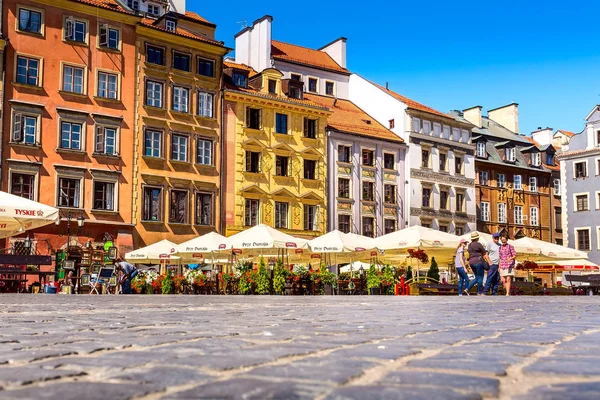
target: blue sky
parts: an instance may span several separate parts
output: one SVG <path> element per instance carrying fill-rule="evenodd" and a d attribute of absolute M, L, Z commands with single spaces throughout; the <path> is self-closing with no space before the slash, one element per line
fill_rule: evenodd
<path fill-rule="evenodd" d="M 335 0 L 291 2 L 272 1 L 254 2 L 231 0 L 225 3 L 188 0 L 188 8 L 217 24 L 217 38 L 234 48 L 233 35 L 241 29 L 241 20 L 250 23 L 266 14 L 273 15 L 273 39 L 313 48 L 318 48 L 341 36 L 347 37 L 347 61 L 349 69 L 381 84 L 389 83 L 392 90 L 442 111 L 481 105 L 485 111 L 511 102 L 519 103 L 521 133 L 528 133 L 540 126 L 581 132 L 586 114 L 600 101 L 600 49 L 596 14 L 600 11 L 600 2 L 572 0 L 566 2 L 525 0 L 512 2 L 490 0 L 486 2 L 468 0 L 460 2 L 438 1 L 390 1 L 372 0 L 367 3 Z"/>

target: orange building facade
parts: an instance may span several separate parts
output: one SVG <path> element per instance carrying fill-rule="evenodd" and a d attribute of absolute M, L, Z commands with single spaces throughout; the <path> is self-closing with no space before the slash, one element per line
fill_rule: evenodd
<path fill-rule="evenodd" d="M 5 50 L 6 70 L 2 143 L 2 190 L 60 208 L 61 225 L 52 225 L 27 233 L 35 242 L 46 241 L 48 245 L 38 246 L 38 251 L 66 249 L 69 230 L 71 248 L 79 248 L 89 242 L 97 246 L 108 240 L 113 241 L 121 254 L 131 250 L 133 243 L 133 195 L 134 133 L 135 67 L 135 29 L 140 18 L 112 0 L 104 0 L 93 5 L 82 0 L 4 0 L 3 33 L 9 40 Z M 76 219 L 84 219 L 84 225 L 79 227 Z"/>

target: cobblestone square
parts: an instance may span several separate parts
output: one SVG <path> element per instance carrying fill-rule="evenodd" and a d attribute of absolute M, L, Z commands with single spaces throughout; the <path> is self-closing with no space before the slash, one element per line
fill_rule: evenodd
<path fill-rule="evenodd" d="M 596 399 L 600 390 L 600 297 L 399 297 L 321 296 L 317 297 L 233 296 L 118 296 L 6 295 L 0 296 L 0 399 L 363 399 L 494 399 Z"/>

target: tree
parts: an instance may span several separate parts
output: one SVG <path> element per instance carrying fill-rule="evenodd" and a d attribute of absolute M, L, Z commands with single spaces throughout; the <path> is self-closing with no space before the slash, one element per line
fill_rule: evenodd
<path fill-rule="evenodd" d="M 270 281 L 267 270 L 265 262 L 263 257 L 261 256 L 259 264 L 259 268 L 258 273 L 256 278 L 257 290 L 258 294 L 269 294 L 269 287 Z"/>
<path fill-rule="evenodd" d="M 289 273 L 284 267 L 283 262 L 280 257 L 277 261 L 274 272 L 273 285 L 273 289 L 276 294 L 283 294 L 285 288 L 286 278 Z"/>
<path fill-rule="evenodd" d="M 431 264 L 429 269 L 427 273 L 427 277 L 433 280 L 438 281 L 440 280 L 439 269 L 434 257 L 432 257 L 431 260 Z"/>
<path fill-rule="evenodd" d="M 412 271 L 412 267 L 409 265 L 406 271 L 405 278 L 405 280 L 409 280 L 412 279 L 413 275 Z"/>
<path fill-rule="evenodd" d="M 173 280 L 171 269 L 167 267 L 167 272 L 162 282 L 162 294 L 172 294 L 174 289 Z"/>

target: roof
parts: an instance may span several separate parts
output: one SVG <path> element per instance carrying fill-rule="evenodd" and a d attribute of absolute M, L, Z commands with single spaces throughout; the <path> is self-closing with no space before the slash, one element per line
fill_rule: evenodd
<path fill-rule="evenodd" d="M 446 114 L 408 98 L 384 87 L 376 83 L 372 83 L 380 89 L 393 97 L 403 103 L 407 105 L 408 108 L 440 116 L 442 117 L 454 119 L 454 118 Z"/>
<path fill-rule="evenodd" d="M 157 24 L 161 21 L 148 18 L 143 18 L 141 22 L 142 25 L 165 32 L 192 39 L 205 42 L 224 47 L 224 43 L 193 32 L 181 27 L 178 25 L 175 32 L 170 31 L 166 30 L 163 26 Z"/>
<path fill-rule="evenodd" d="M 401 143 L 405 142 L 401 138 L 381 124 L 349 100 L 337 99 L 331 97 L 308 94 L 304 94 L 305 98 L 330 109 L 332 113 L 328 118 L 327 125 L 331 128 L 335 130 L 368 137 Z"/>
<path fill-rule="evenodd" d="M 557 134 L 559 132 L 570 138 L 571 137 L 575 136 L 576 134 L 576 133 L 564 130 L 557 130 Z"/>
<path fill-rule="evenodd" d="M 99 7 L 125 13 L 134 14 L 124 7 L 116 0 L 71 0 L 73 1 Z"/>
<path fill-rule="evenodd" d="M 323 51 L 308 48 L 273 40 L 271 42 L 271 54 L 274 60 L 286 61 L 314 67 L 330 71 L 347 74 L 351 74 L 347 69 L 340 66 L 330 55 Z"/>
<path fill-rule="evenodd" d="M 258 72 L 251 67 L 245 64 L 237 63 L 225 60 L 224 61 L 224 68 L 232 68 L 247 71 L 248 73 L 248 78 L 251 78 L 259 74 Z"/>
<path fill-rule="evenodd" d="M 198 14 L 194 12 L 188 11 L 187 12 L 186 10 L 185 15 L 187 18 L 201 23 L 215 25 Z"/>
<path fill-rule="evenodd" d="M 550 147 L 554 147 L 550 145 L 541 145 L 531 137 L 525 136 L 524 138 L 533 144 L 536 148 L 542 152 L 546 152 Z M 546 163 L 546 161 L 545 157 L 541 157 L 542 164 L 543 166 L 548 169 L 553 171 L 557 171 L 561 169 L 559 165 L 550 165 Z"/>
<path fill-rule="evenodd" d="M 279 101 L 298 105 L 305 106 L 322 109 L 329 111 L 327 108 L 322 105 L 305 98 L 303 99 L 298 99 L 292 98 L 285 96 L 278 96 L 274 94 L 269 93 L 265 93 L 250 87 L 246 88 L 236 86 L 231 83 L 224 83 L 224 87 L 226 91 L 236 91 L 245 94 L 256 96 L 275 101 Z"/>

